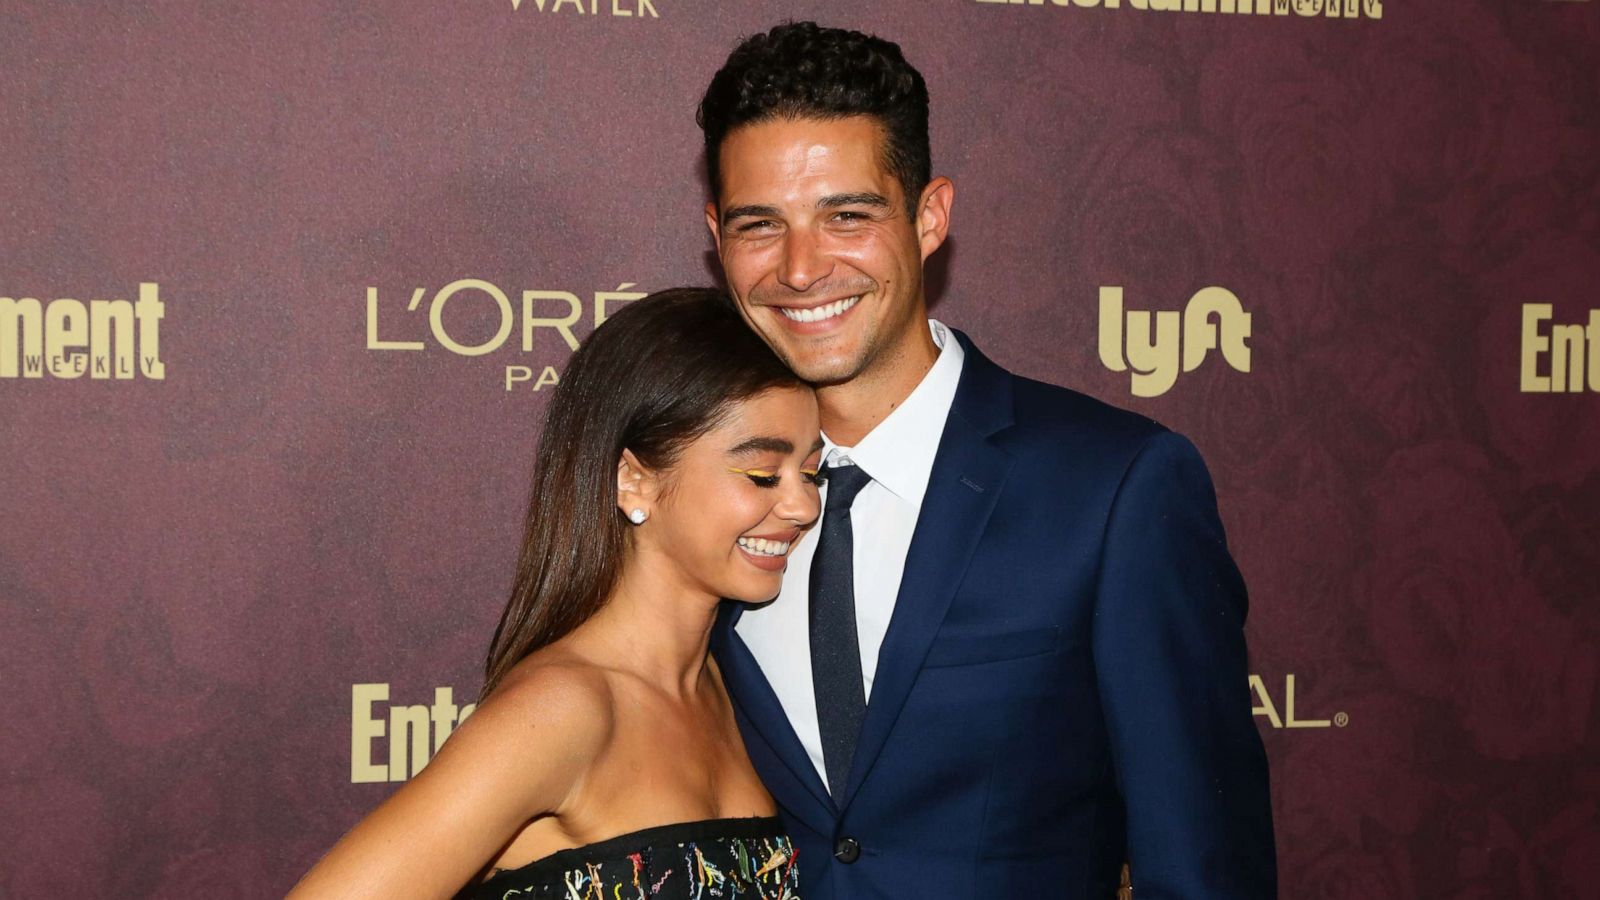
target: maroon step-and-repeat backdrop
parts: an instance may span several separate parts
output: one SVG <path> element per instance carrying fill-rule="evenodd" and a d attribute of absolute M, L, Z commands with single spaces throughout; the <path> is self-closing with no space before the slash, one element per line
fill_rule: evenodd
<path fill-rule="evenodd" d="M 1147 413 L 1192 436 L 1212 466 L 1232 546 L 1251 587 L 1252 693 L 1271 759 L 1285 898 L 1576 898 L 1600 891 L 1600 753 L 1596 753 L 1600 555 L 1600 3 L 1595 0 L 768 0 L 319 0 L 295 3 L 9 0 L 0 7 L 0 896 L 278 896 L 351 823 L 422 766 L 468 708 L 509 579 L 541 415 L 569 353 L 607 314 L 651 289 L 713 281 L 694 108 L 705 83 L 739 37 L 795 17 L 861 28 L 899 41 L 933 93 L 934 168 L 958 183 L 952 240 L 931 267 L 936 313 L 1009 367 Z"/>

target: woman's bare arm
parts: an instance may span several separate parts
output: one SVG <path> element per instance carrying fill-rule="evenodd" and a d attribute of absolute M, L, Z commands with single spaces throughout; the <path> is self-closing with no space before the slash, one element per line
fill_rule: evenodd
<path fill-rule="evenodd" d="M 528 666 L 503 685 L 455 731 L 424 769 L 346 834 L 288 895 L 293 900 L 403 896 L 448 898 L 456 894 L 532 817 L 558 812 L 609 739 L 612 717 L 610 697 L 602 674 L 576 665 Z"/>

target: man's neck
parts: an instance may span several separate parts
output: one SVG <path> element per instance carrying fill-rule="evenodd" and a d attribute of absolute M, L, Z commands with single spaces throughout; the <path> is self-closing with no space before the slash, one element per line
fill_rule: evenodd
<path fill-rule="evenodd" d="M 918 323 L 918 333 L 910 336 L 887 354 L 873 361 L 873 365 L 847 382 L 817 388 L 817 394 L 822 429 L 834 443 L 849 447 L 857 444 L 906 400 L 926 376 L 939 356 L 939 350 L 924 319 Z"/>

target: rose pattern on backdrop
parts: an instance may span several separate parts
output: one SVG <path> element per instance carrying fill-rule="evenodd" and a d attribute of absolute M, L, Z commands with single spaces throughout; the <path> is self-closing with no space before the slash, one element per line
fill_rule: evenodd
<path fill-rule="evenodd" d="M 447 684 L 468 695 L 508 577 L 544 395 L 505 393 L 471 361 L 440 352 L 366 354 L 361 305 L 367 285 L 432 286 L 477 276 L 512 290 L 650 278 L 653 286 L 710 281 L 692 112 L 712 60 L 775 17 L 818 16 L 896 37 L 931 83 L 935 169 L 957 179 L 955 238 L 941 260 L 940 316 L 1005 364 L 1148 414 L 1193 437 L 1213 471 L 1229 539 L 1251 588 L 1251 663 L 1275 691 L 1296 672 L 1304 714 L 1349 713 L 1347 726 L 1268 732 L 1285 898 L 1579 897 L 1599 880 L 1595 741 L 1600 397 L 1519 392 L 1520 304 L 1547 301 L 1570 323 L 1600 304 L 1600 121 L 1593 115 L 1600 28 L 1591 3 L 1391 3 L 1383 20 L 1121 14 L 1113 9 L 899 0 L 859 7 L 678 4 L 646 33 L 619 20 L 515 16 L 504 2 L 383 6 L 17 4 L 0 11 L 0 34 L 29 52 L 0 55 L 0 118 L 13 142 L 0 159 L 0 296 L 89 299 L 160 281 L 167 380 L 127 384 L 51 379 L 0 380 L 0 669 L 6 680 L 0 895 L 189 896 L 247 872 L 237 896 L 277 896 L 388 787 L 349 784 L 350 684 L 389 681 L 397 703 Z M 1175 309 L 1211 283 L 1233 290 L 1253 317 L 1251 373 L 1210 362 L 1147 401 L 1096 359 L 1096 290 L 1123 284 L 1130 309 Z M 492 325 L 463 304 L 462 332 Z"/>

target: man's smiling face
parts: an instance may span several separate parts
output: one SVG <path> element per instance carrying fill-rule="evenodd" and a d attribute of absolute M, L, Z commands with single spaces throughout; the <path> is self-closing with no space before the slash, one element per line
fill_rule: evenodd
<path fill-rule="evenodd" d="M 841 384 L 866 374 L 885 376 L 918 340 L 927 341 L 922 262 L 944 239 L 951 187 L 946 179 L 935 179 L 918 199 L 917 216 L 909 217 L 900 182 L 884 163 L 885 131 L 872 117 L 853 116 L 838 119 L 776 118 L 741 126 L 727 135 L 720 148 L 720 203 L 707 204 L 706 214 L 730 288 L 747 322 L 801 378 L 819 385 Z"/>

